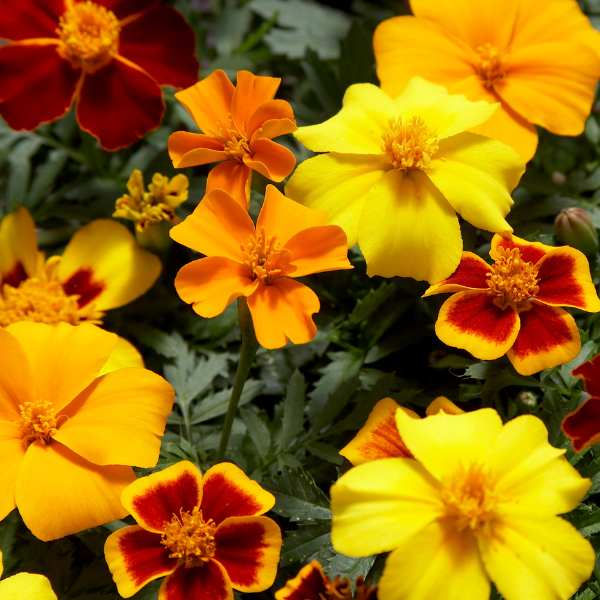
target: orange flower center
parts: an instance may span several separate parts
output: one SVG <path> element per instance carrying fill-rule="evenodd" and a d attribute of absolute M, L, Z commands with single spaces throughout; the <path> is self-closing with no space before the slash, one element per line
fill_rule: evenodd
<path fill-rule="evenodd" d="M 225 129 L 219 122 L 217 125 L 217 131 L 214 135 L 224 146 L 224 150 L 228 156 L 229 159 L 237 160 L 238 162 L 243 163 L 243 157 L 247 155 L 252 156 L 252 153 L 250 149 L 250 142 L 246 137 L 239 133 L 232 120 L 230 120 L 229 127 Z"/>
<path fill-rule="evenodd" d="M 253 280 L 258 279 L 265 282 L 268 286 L 274 278 L 281 276 L 283 266 L 291 257 L 290 253 L 286 251 L 281 252 L 281 245 L 277 240 L 277 236 L 267 237 L 264 226 L 258 236 L 252 235 L 245 246 L 242 244 L 240 248 L 242 252 L 243 262 L 250 269 Z"/>
<path fill-rule="evenodd" d="M 382 148 L 382 154 L 387 163 L 397 170 L 426 169 L 439 147 L 436 132 L 427 127 L 422 118 L 418 117 L 412 117 L 405 122 L 402 117 L 389 119 L 388 130 L 382 134 L 383 143 Z"/>
<path fill-rule="evenodd" d="M 507 57 L 503 50 L 488 43 L 476 48 L 479 58 L 479 62 L 476 66 L 476 72 L 482 77 L 484 86 L 488 88 L 493 88 L 495 84 L 505 78 L 506 72 Z"/>
<path fill-rule="evenodd" d="M 500 298 L 500 306 L 504 307 L 510 304 L 517 304 L 533 297 L 539 292 L 538 281 L 538 270 L 535 265 L 522 259 L 518 248 L 508 249 L 500 247 L 496 250 L 498 256 L 488 275 L 488 286 L 493 294 Z"/>
<path fill-rule="evenodd" d="M 215 555 L 216 543 L 214 535 L 216 526 L 212 519 L 205 522 L 200 511 L 199 507 L 195 507 L 191 513 L 181 510 L 180 516 L 174 515 L 170 521 L 165 521 L 163 525 L 163 534 L 161 543 L 171 550 L 170 558 L 178 558 L 184 560 L 186 568 L 202 566 Z"/>
<path fill-rule="evenodd" d="M 36 440 L 49 444 L 53 435 L 57 432 L 57 419 L 51 402 L 41 400 L 36 402 L 26 402 L 22 405 L 19 405 L 20 413 L 20 421 L 16 423 L 20 424 L 22 438 L 25 445 L 27 447 Z"/>
<path fill-rule="evenodd" d="M 121 28 L 118 20 L 113 12 L 93 2 L 87 0 L 75 3 L 75 4 L 59 17 L 59 26 L 56 31 L 61 41 L 58 52 L 71 63 L 74 68 L 82 68 L 86 73 L 91 73 L 108 64 L 118 49 L 119 35 Z"/>

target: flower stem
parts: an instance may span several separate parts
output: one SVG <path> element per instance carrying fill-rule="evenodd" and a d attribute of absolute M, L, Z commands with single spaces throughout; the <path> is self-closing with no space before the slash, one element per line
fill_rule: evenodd
<path fill-rule="evenodd" d="M 222 432 L 216 459 L 216 463 L 222 462 L 225 456 L 233 422 L 241 395 L 252 364 L 259 345 L 256 339 L 252 318 L 248 307 L 246 298 L 242 296 L 238 298 L 238 314 L 240 329 L 242 337 L 242 343 L 238 367 Z"/>

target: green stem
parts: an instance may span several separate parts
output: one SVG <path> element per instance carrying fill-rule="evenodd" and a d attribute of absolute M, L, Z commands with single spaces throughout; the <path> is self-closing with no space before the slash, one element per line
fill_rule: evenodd
<path fill-rule="evenodd" d="M 216 463 L 222 462 L 224 459 L 235 415 L 237 411 L 239 401 L 259 344 L 256 338 L 251 315 L 248 307 L 246 298 L 242 296 L 238 298 L 238 313 L 240 329 L 242 337 L 242 343 L 238 367 L 222 432 L 216 459 Z"/>

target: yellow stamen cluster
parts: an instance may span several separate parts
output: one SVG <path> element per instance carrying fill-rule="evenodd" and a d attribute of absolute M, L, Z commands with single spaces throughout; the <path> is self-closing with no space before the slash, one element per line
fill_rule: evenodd
<path fill-rule="evenodd" d="M 22 405 L 19 405 L 20 413 L 20 421 L 21 433 L 23 441 L 26 447 L 35 441 L 38 440 L 46 444 L 50 443 L 53 435 L 57 432 L 57 419 L 51 402 L 41 400 L 37 402 L 26 402 Z"/>
<path fill-rule="evenodd" d="M 491 271 L 488 275 L 488 285 L 491 291 L 500 298 L 500 305 L 504 307 L 510 304 L 516 304 L 527 300 L 535 296 L 539 292 L 538 281 L 538 270 L 535 265 L 522 259 L 518 248 L 508 249 L 500 247 L 496 250 L 497 257 Z"/>
<path fill-rule="evenodd" d="M 237 130 L 230 117 L 230 122 L 227 127 L 223 127 L 221 123 L 217 124 L 217 130 L 214 135 L 224 146 L 224 150 L 230 159 L 234 159 L 243 164 L 244 155 L 252 156 L 249 140 Z"/>
<path fill-rule="evenodd" d="M 396 170 L 426 169 L 439 147 L 436 132 L 428 128 L 421 117 L 412 117 L 404 122 L 402 117 L 389 119 L 388 130 L 382 134 L 383 143 L 382 150 L 383 158 Z"/>
<path fill-rule="evenodd" d="M 289 257 L 278 254 L 281 250 L 281 245 L 278 241 L 276 236 L 267 237 L 263 226 L 259 235 L 254 235 L 250 237 L 246 245 L 240 245 L 243 258 L 243 263 L 248 266 L 252 274 L 252 278 L 264 281 L 268 284 L 274 279 L 281 275 L 282 269 L 281 270 L 282 262 L 287 258 L 289 263 Z"/>
<path fill-rule="evenodd" d="M 501 49 L 491 45 L 489 42 L 484 44 L 476 49 L 479 59 L 479 63 L 476 67 L 476 72 L 482 77 L 484 86 L 488 88 L 492 88 L 500 81 L 506 77 L 506 71 L 508 59 L 506 55 Z"/>
<path fill-rule="evenodd" d="M 59 51 L 63 57 L 69 60 L 74 68 L 81 68 L 86 72 L 91 73 L 106 65 L 117 51 L 121 27 L 118 20 L 113 12 L 93 2 L 88 0 L 74 3 L 59 19 L 59 26 L 56 31 L 61 41 Z"/>
<path fill-rule="evenodd" d="M 205 522 L 200 511 L 199 507 L 195 507 L 191 513 L 181 510 L 180 515 L 173 515 L 171 521 L 164 521 L 163 532 L 161 543 L 171 550 L 170 558 L 178 558 L 184 560 L 186 568 L 201 566 L 210 560 L 215 555 L 216 544 L 214 535 L 216 526 L 212 519 Z"/>

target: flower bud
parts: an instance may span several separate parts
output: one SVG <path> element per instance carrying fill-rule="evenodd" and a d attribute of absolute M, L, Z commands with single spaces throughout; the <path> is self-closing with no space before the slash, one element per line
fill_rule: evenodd
<path fill-rule="evenodd" d="M 555 221 L 555 232 L 558 238 L 561 242 L 577 249 L 587 255 L 593 255 L 597 253 L 599 248 L 598 234 L 589 214 L 582 209 L 577 207 L 572 207 L 561 210 Z"/>

